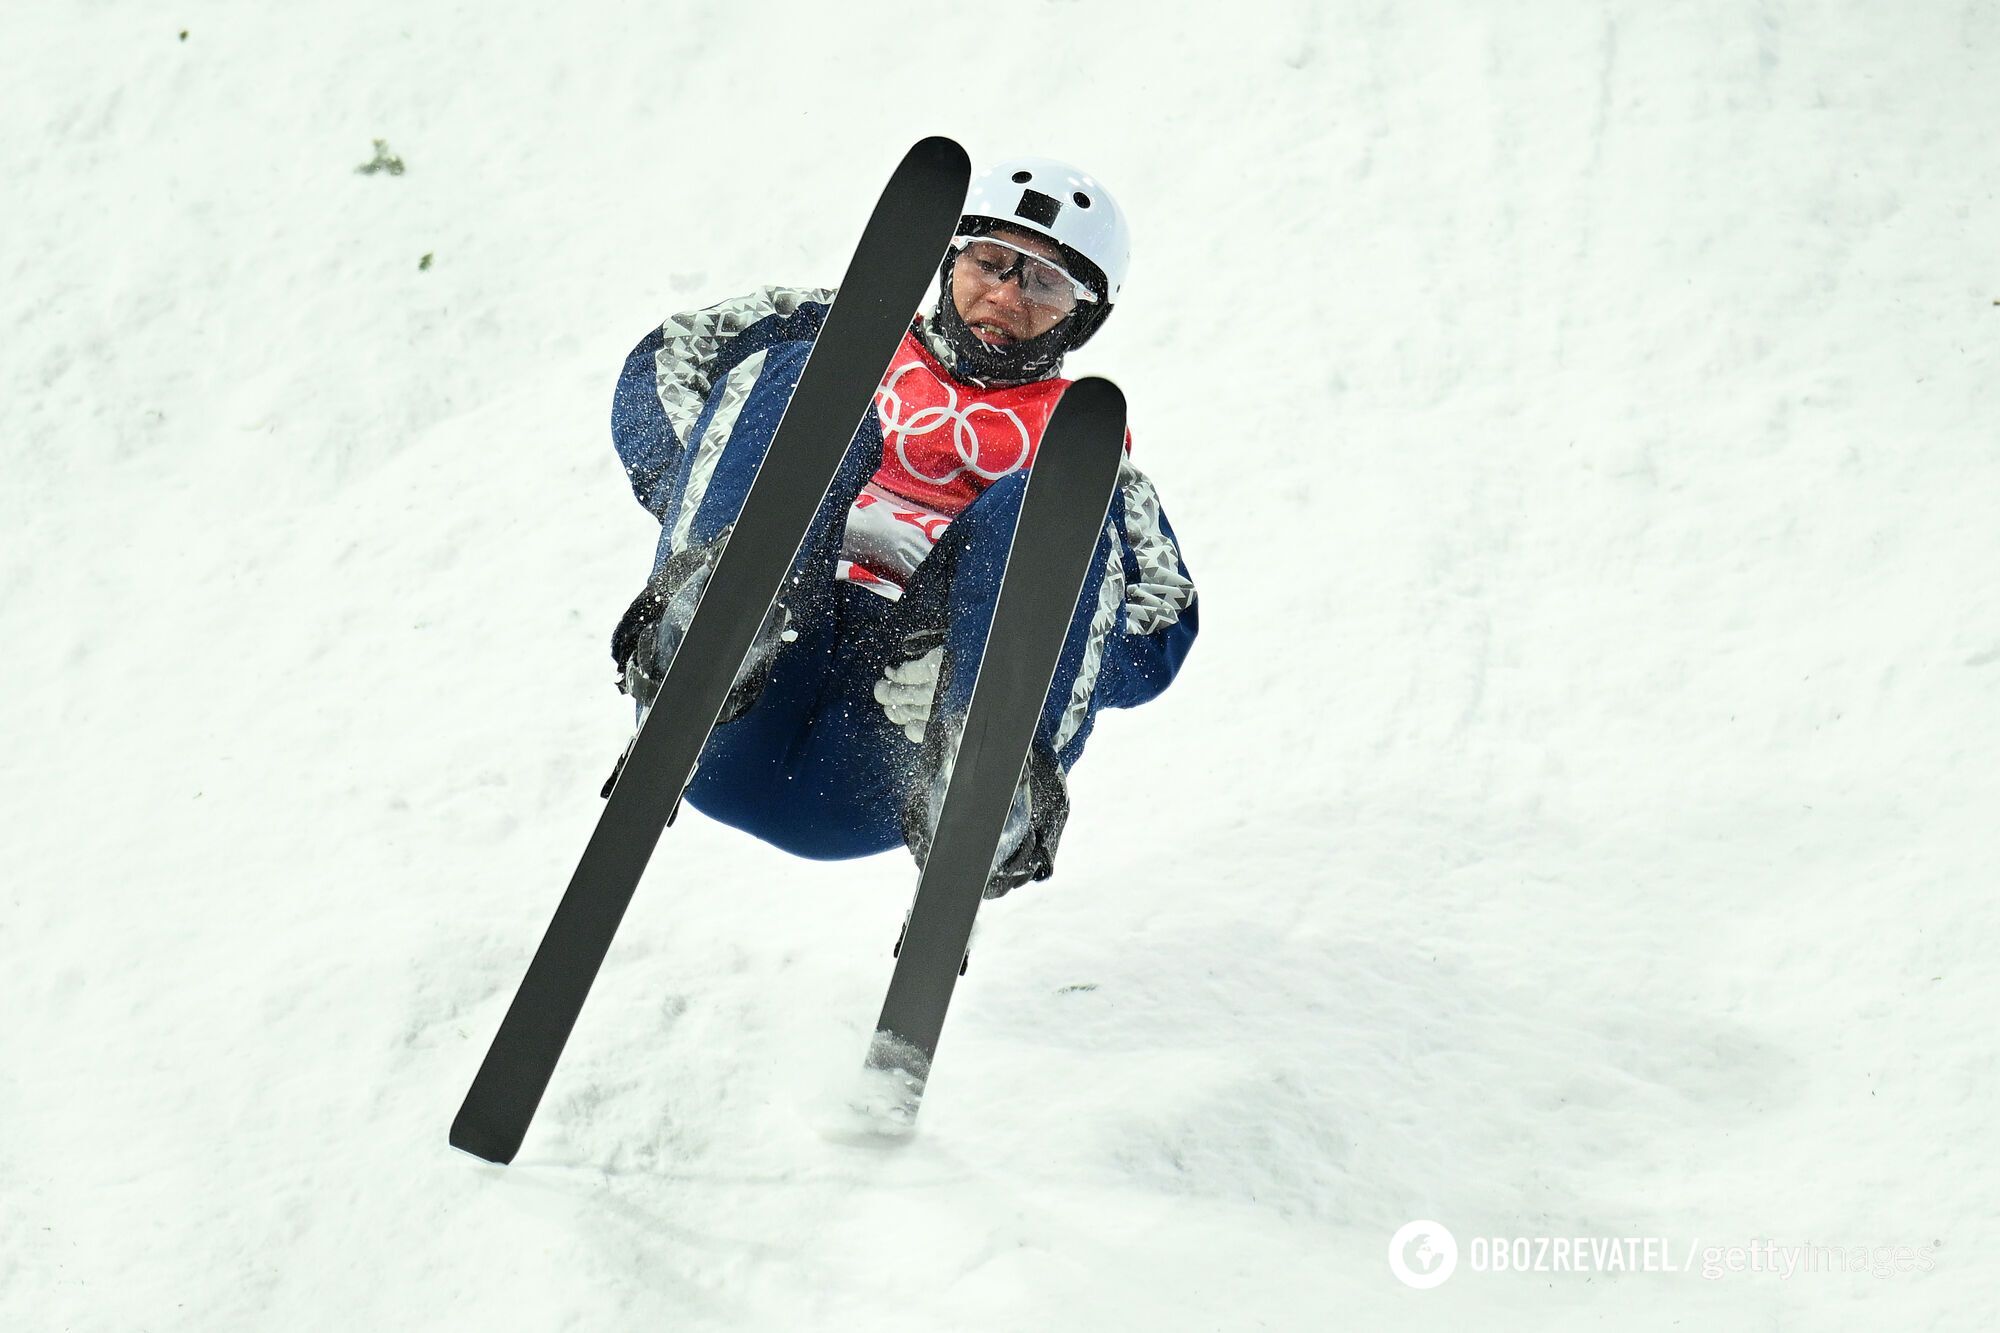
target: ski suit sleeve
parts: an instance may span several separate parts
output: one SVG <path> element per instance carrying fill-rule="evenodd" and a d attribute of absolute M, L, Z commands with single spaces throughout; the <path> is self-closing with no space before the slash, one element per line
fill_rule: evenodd
<path fill-rule="evenodd" d="M 1196 589 L 1151 480 L 1128 460 L 1124 463 L 1110 518 L 1114 544 L 1101 599 L 1101 618 L 1110 621 L 1095 689 L 1099 706 L 1132 707 L 1156 697 L 1170 685 L 1198 632 Z"/>
<path fill-rule="evenodd" d="M 771 287 L 703 309 L 673 316 L 639 342 L 626 359 L 614 393 L 611 421 L 613 442 L 638 501 L 663 521 L 672 501 L 672 483 L 685 450 L 699 437 L 698 427 L 710 398 L 729 371 L 753 350 L 779 342 L 816 337 L 833 294 L 832 290 Z"/>

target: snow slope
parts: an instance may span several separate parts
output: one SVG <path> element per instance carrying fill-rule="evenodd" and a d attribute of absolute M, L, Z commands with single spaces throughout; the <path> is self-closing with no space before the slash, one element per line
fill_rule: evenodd
<path fill-rule="evenodd" d="M 1995 1321 L 1995 776 L 2000 737 L 1997 6 L 1971 3 L 1246 4 L 1182 9 L 1049 1 L 990 9 L 733 4 L 252 7 L 41 2 L 9 15 L 0 98 L 8 225 L 0 235 L 0 735 L 0 1327 L 15 1329 L 1090 1328 L 1979 1329 Z M 823 1132 L 875 1014 L 913 874 L 905 858 L 806 864 L 694 817 L 663 843 L 519 1163 L 503 1172 L 449 1151 L 444 1131 L 586 835 L 627 723 L 603 647 L 653 548 L 604 431 L 618 361 L 662 315 L 771 282 L 831 282 L 894 158 L 929 132 L 1085 162 L 1119 191 L 1139 234 L 1128 300 L 1074 369 L 1114 375 L 1203 592 L 1204 635 L 1175 689 L 1141 713 L 1108 715 L 1078 771 L 1060 875 L 987 912 L 916 1141 L 886 1153 Z M 1506 1274 L 1471 1271 L 1472 1236 L 1664 1236 L 1683 1255 L 1758 1240 L 1921 1250 L 1930 1272 Z M 1389 1275 L 1388 1236 L 1418 1216 L 1450 1226 L 1468 1257 L 1440 1289 L 1411 1291 Z M 357 175 L 381 137 L 408 172 Z"/>

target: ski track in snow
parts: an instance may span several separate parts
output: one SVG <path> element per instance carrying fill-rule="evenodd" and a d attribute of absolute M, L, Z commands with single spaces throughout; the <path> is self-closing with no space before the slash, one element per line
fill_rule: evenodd
<path fill-rule="evenodd" d="M 833 6 L 439 10 L 41 7 L 11 18 L 7 61 L 0 507 L 0 789 L 10 814 L 0 936 L 0 1326 L 10 1329 L 697 1328 L 1988 1328 L 1994 1319 L 1994 835 L 2000 719 L 1997 199 L 2000 13 L 1993 5 L 1253 5 L 1197 14 L 1053 1 L 982 15 L 892 4 L 865 28 Z M 860 1147 L 838 1128 L 915 875 L 906 858 L 798 863 L 695 815 L 664 840 L 518 1163 L 501 1171 L 447 1150 L 445 1129 L 596 816 L 594 793 L 628 730 L 603 643 L 651 557 L 654 526 L 627 494 L 604 425 L 623 353 L 663 315 L 770 283 L 832 280 L 890 163 L 933 131 L 974 152 L 1045 151 L 1100 171 L 1134 216 L 1138 256 L 1124 308 L 1071 370 L 1115 376 L 1202 592 L 1203 635 L 1180 682 L 1152 707 L 1105 717 L 1077 773 L 1060 874 L 987 912 L 913 1142 Z M 1578 1235 L 1923 1248 L 1931 1273 L 1480 1274 L 1411 1292 L 1387 1272 L 1388 1236 L 1416 1216 L 1473 1236 Z M 403 176 L 356 174 L 377 137 L 407 161 Z"/>

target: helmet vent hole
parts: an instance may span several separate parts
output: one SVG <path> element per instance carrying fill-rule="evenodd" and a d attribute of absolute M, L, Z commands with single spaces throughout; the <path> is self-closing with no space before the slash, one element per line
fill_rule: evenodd
<path fill-rule="evenodd" d="M 1072 197 L 1075 203 L 1082 208 L 1089 208 L 1091 205 L 1091 201 L 1088 195 L 1082 192 L 1075 192 Z"/>
<path fill-rule="evenodd" d="M 1031 172 L 1026 170 L 1021 170 L 1014 173 L 1011 178 L 1014 183 L 1019 184 L 1025 184 L 1031 181 L 1033 177 Z"/>

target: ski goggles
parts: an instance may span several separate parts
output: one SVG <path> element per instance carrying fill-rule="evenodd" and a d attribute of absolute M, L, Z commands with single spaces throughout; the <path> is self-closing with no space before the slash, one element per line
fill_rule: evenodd
<path fill-rule="evenodd" d="M 1080 303 L 1096 302 L 1097 296 L 1088 285 L 1052 261 L 993 236 L 954 236 L 953 245 L 957 248 L 954 271 L 956 278 L 979 288 L 997 287 L 1010 278 L 1017 278 L 1025 301 L 1042 309 L 1066 315 Z"/>

